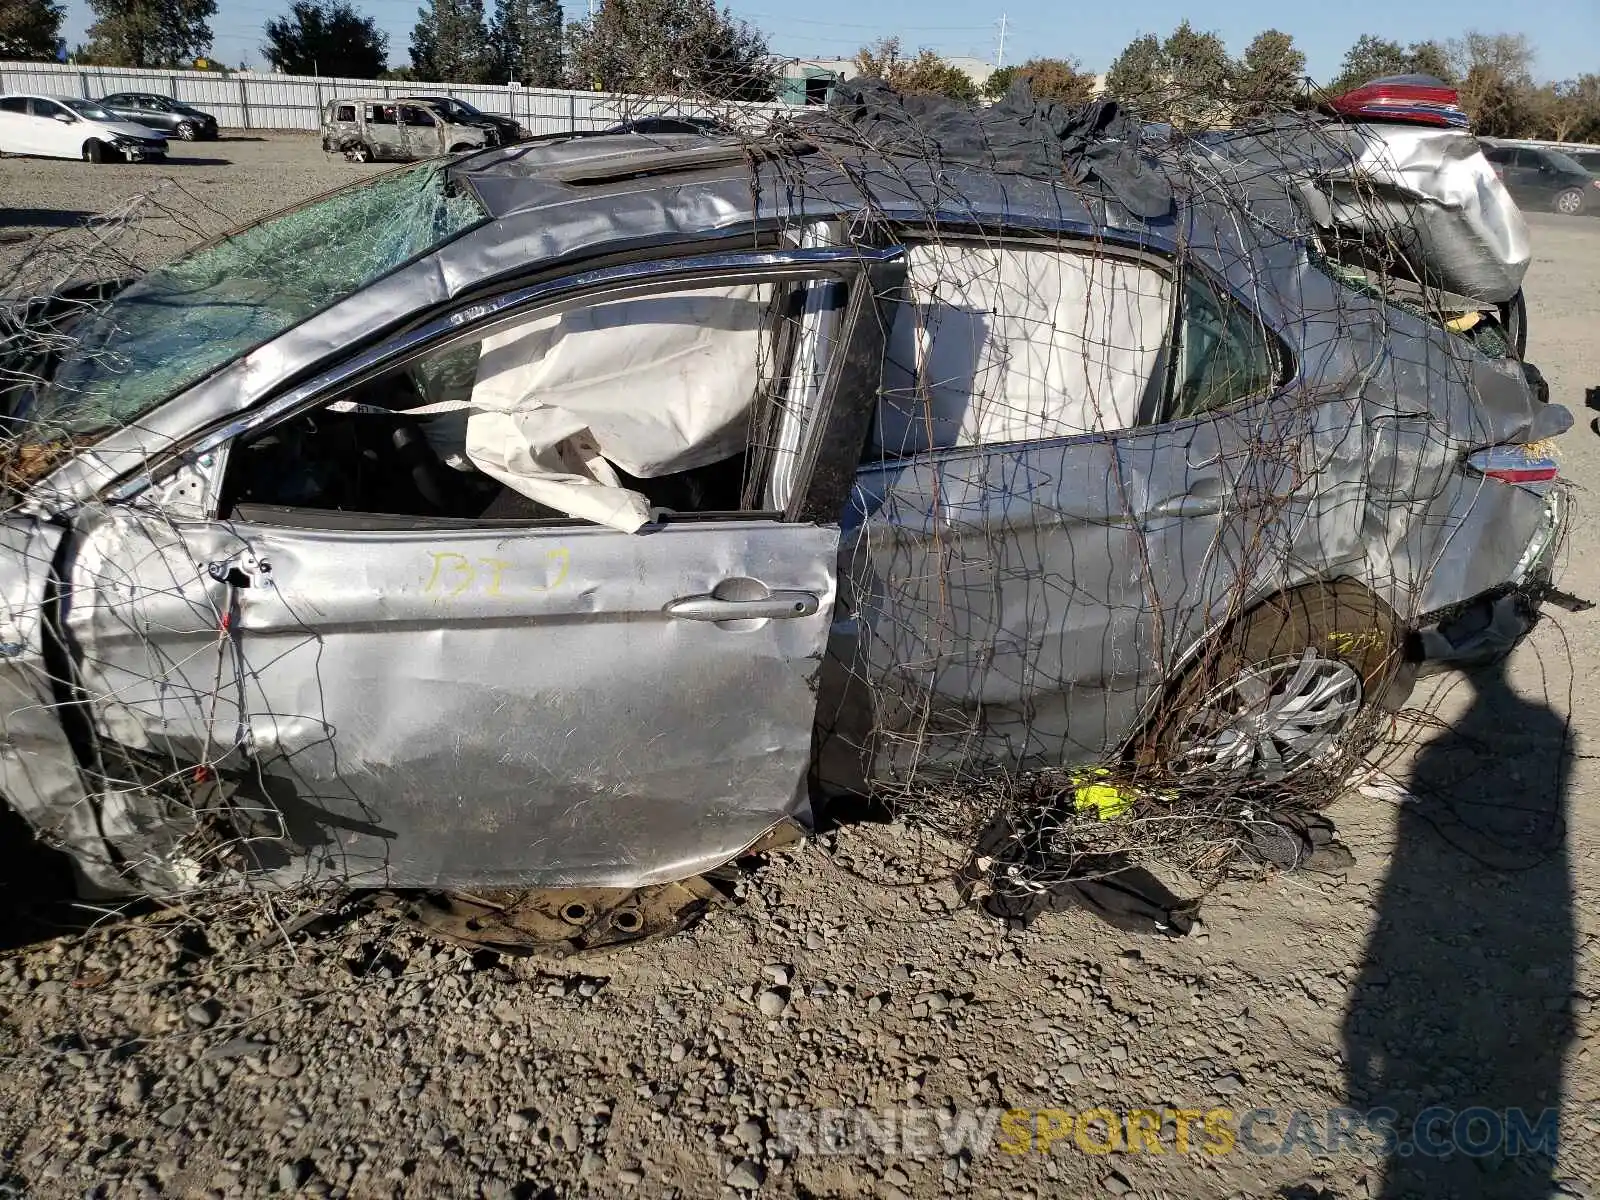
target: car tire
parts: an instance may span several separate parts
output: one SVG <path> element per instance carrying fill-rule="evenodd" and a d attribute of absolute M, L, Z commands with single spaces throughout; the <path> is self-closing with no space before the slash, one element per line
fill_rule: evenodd
<path fill-rule="evenodd" d="M 82 160 L 95 164 L 101 164 L 110 160 L 112 156 L 109 147 L 98 139 L 89 139 L 84 145 L 82 151 Z"/>
<path fill-rule="evenodd" d="M 1554 211 L 1566 215 L 1577 215 L 1584 210 L 1586 197 L 1582 189 L 1574 187 L 1563 191 L 1557 194 L 1553 202 Z"/>
<path fill-rule="evenodd" d="M 1382 727 L 1382 717 L 1404 704 L 1416 675 L 1415 665 L 1405 661 L 1403 628 L 1393 612 L 1367 589 L 1349 579 L 1303 587 L 1270 599 L 1236 620 L 1214 638 L 1168 690 L 1148 728 L 1134 746 L 1135 763 L 1179 782 L 1233 785 L 1248 782 L 1276 782 L 1316 767 L 1345 769 L 1365 751 Z"/>
<path fill-rule="evenodd" d="M 186 141 L 195 141 L 198 135 L 198 128 L 193 122 L 185 120 L 179 123 L 176 127 L 175 132 L 180 139 Z"/>
<path fill-rule="evenodd" d="M 357 163 L 365 163 L 373 161 L 374 156 L 370 147 L 364 143 L 359 143 L 347 150 L 347 156 L 350 161 Z"/>

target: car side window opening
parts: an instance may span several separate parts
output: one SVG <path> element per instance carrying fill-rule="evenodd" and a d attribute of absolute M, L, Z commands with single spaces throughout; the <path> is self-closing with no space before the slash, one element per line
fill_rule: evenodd
<path fill-rule="evenodd" d="M 367 111 L 367 122 L 371 124 L 392 125 L 397 124 L 396 108 L 392 105 L 369 105 Z"/>
<path fill-rule="evenodd" d="M 1185 271 L 1182 309 L 1171 419 L 1179 419 L 1222 408 L 1270 389 L 1277 381 L 1279 370 L 1272 339 L 1256 316 L 1223 295 L 1202 273 Z"/>
<path fill-rule="evenodd" d="M 401 110 L 403 125 L 415 127 L 434 127 L 436 123 L 433 117 L 427 110 L 413 106 L 403 106 Z"/>
<path fill-rule="evenodd" d="M 7 112 L 15 114 L 26 114 L 29 108 L 27 98 L 19 97 L 8 97 L 0 100 L 0 112 Z"/>
<path fill-rule="evenodd" d="M 608 299 L 532 314 L 474 341 L 442 348 L 241 440 L 230 450 L 220 515 L 297 524 L 295 513 L 260 509 L 359 513 L 491 521 L 584 520 L 631 532 L 666 514 L 772 513 L 768 484 L 786 395 L 799 371 L 794 350 L 808 288 L 837 285 L 739 283 Z"/>
<path fill-rule="evenodd" d="M 59 115 L 70 115 L 65 107 L 52 101 L 35 98 L 32 102 L 32 111 L 34 116 L 53 118 Z"/>
<path fill-rule="evenodd" d="M 339 105 L 335 115 L 335 120 L 342 122 L 354 122 L 356 119 L 356 110 L 354 105 Z"/>
<path fill-rule="evenodd" d="M 1173 285 L 1168 271 L 1148 261 L 1113 255 L 1097 248 L 953 241 L 909 246 L 906 287 L 892 302 L 880 406 L 867 456 L 893 458 L 935 450 L 1021 442 L 1130 428 L 1146 413 L 1159 410 L 1151 389 L 1160 389 L 1162 352 L 1170 332 Z"/>

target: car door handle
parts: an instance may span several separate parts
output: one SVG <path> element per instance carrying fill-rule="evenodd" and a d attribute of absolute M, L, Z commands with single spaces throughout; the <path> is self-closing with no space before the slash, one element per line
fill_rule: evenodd
<path fill-rule="evenodd" d="M 819 610 L 819 598 L 814 593 L 795 590 L 778 590 L 761 599 L 724 599 L 705 594 L 682 597 L 669 602 L 664 609 L 667 615 L 684 619 L 714 622 L 757 619 L 792 619 L 813 615 Z"/>

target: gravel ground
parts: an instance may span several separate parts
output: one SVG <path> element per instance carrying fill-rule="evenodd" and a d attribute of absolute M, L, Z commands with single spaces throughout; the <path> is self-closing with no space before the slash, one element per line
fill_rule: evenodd
<path fill-rule="evenodd" d="M 254 899 L 44 939 L 18 916 L 0 923 L 17 947 L 0 958 L 0 1193 L 34 1196 L 709 1196 L 868 1197 L 1116 1195 L 1141 1198 L 1585 1197 L 1599 1180 L 1600 1066 L 1595 1060 L 1600 825 L 1587 805 L 1600 781 L 1598 614 L 1555 614 L 1500 671 L 1431 681 L 1417 700 L 1446 719 L 1420 735 L 1396 773 L 1427 801 L 1351 793 L 1330 810 L 1357 862 L 1345 876 L 1284 876 L 1226 887 L 1207 904 L 1204 927 L 1183 942 L 1137 940 L 1068 913 L 1012 933 L 958 906 L 947 880 L 956 851 L 896 826 L 854 826 L 771 856 L 731 904 L 682 937 L 566 967 L 446 950 L 369 911 L 325 933 L 284 931 L 299 908 Z M 1208 1152 L 1198 1130 L 1181 1152 L 1169 1129 L 1162 1152 L 1087 1153 L 1066 1136 L 1045 1154 L 1001 1127 L 982 1145 L 983 1122 L 1005 1109 L 1275 1109 L 1255 1127 L 1255 1145 L 1284 1139 L 1292 1111 L 1390 1107 L 1409 1115 L 1426 1106 L 1561 1109 L 1560 1155 L 1384 1159 L 1366 1143 L 1336 1154 Z M 7 160 L 0 168 L 4 197 L 36 228 L 112 202 L 169 173 L 227 218 L 245 218 L 346 179 L 362 169 L 326 161 L 302 138 L 194 148 L 229 167 L 107 168 Z M 1600 222 L 1538 216 L 1534 223 L 1530 354 L 1573 408 L 1600 378 Z M 876 1113 L 954 1113 L 972 1138 L 860 1139 L 834 1154 L 802 1137 L 805 1120 L 857 1105 Z M 1586 518 L 1575 528 L 1564 585 L 1600 598 L 1600 535 Z M 1600 476 L 1600 444 L 1584 416 L 1564 444 L 1566 473 L 1584 488 Z"/>

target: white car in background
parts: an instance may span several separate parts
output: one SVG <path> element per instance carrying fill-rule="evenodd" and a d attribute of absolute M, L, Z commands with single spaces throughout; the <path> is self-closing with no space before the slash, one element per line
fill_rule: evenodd
<path fill-rule="evenodd" d="M 167 138 L 163 133 L 120 117 L 93 101 L 71 97 L 8 94 L 0 97 L 0 153 L 81 159 L 95 163 L 125 159 L 132 161 L 161 160 L 167 153 Z"/>

